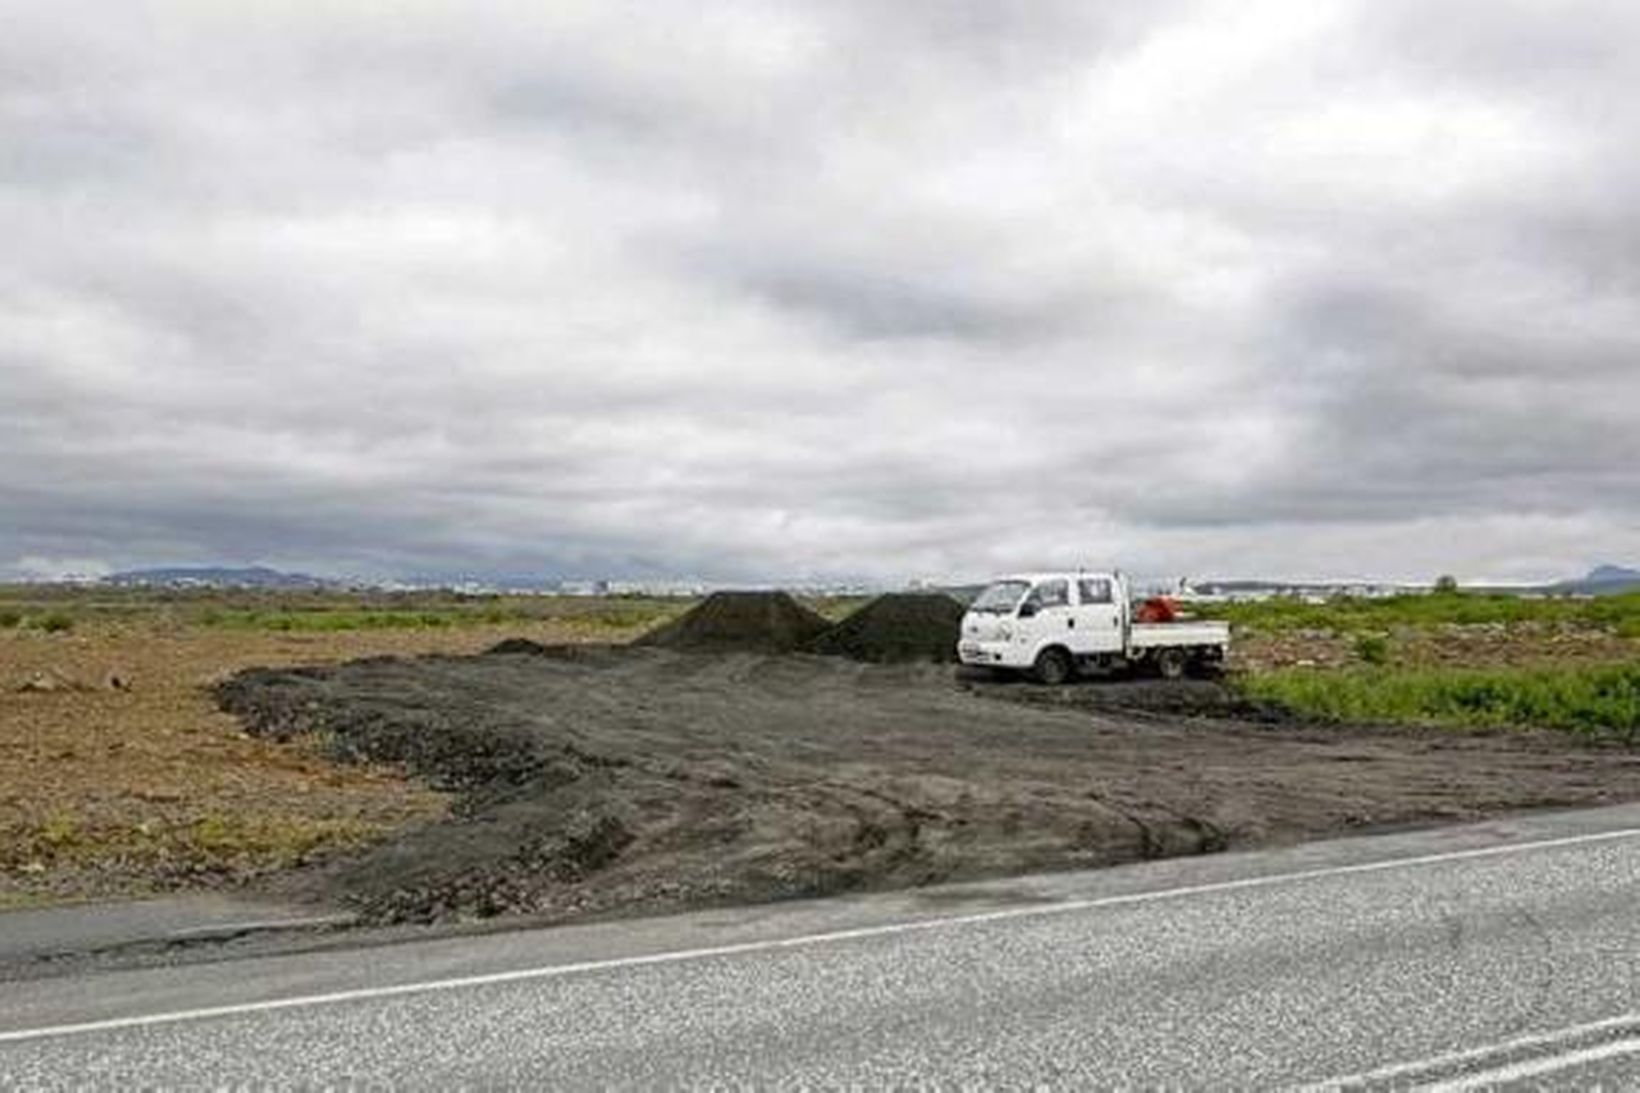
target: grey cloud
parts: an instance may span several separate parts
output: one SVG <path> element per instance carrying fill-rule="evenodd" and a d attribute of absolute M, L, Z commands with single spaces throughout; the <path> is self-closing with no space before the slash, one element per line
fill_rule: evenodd
<path fill-rule="evenodd" d="M 1295 4 L 1015 5 L 947 0 L 890 5 L 422 5 L 404 10 L 73 6 L 12 19 L 0 58 L 0 571 L 15 557 L 263 561 L 350 572 L 678 573 L 749 579 L 801 574 L 949 575 L 1058 562 L 1199 571 L 1304 569 L 1312 557 L 1369 569 L 1533 576 L 1640 556 L 1640 500 L 1629 410 L 1639 397 L 1633 146 L 1640 124 L 1626 93 L 1639 63 L 1627 7 L 1590 1 L 1546 19 L 1538 5 Z"/>
<path fill-rule="evenodd" d="M 867 339 L 930 337 L 963 341 L 1026 336 L 1039 338 L 1052 332 L 1059 315 L 1038 314 L 915 279 L 883 276 L 855 268 L 833 269 L 775 269 L 745 278 L 746 288 L 783 307 L 818 316 L 848 336 Z"/>

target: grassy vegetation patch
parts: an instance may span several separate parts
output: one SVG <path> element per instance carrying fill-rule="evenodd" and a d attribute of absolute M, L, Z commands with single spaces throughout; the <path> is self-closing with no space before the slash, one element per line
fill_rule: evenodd
<path fill-rule="evenodd" d="M 1280 703 L 1302 714 L 1330 721 L 1547 728 L 1632 742 L 1640 738 L 1640 664 L 1522 669 L 1451 669 L 1397 670 L 1372 667 L 1346 671 L 1285 670 L 1248 677 L 1238 684 L 1250 698 Z"/>
<path fill-rule="evenodd" d="M 452 626 L 458 621 L 484 622 L 475 616 L 469 619 L 453 612 L 340 610 L 332 611 L 213 611 L 202 614 L 197 621 L 204 626 L 246 630 L 268 630 L 284 632 L 327 632 L 392 629 L 420 629 Z"/>
<path fill-rule="evenodd" d="M 77 628 L 77 624 L 161 625 L 247 632 L 339 633 L 373 631 L 423 631 L 449 628 L 563 623 L 586 633 L 643 630 L 690 607 L 688 600 L 645 596 L 590 596 L 473 594 L 435 590 L 409 592 L 314 590 L 193 589 L 0 585 L 0 630 L 20 628 L 54 633 Z"/>
<path fill-rule="evenodd" d="M 1447 593 L 1426 595 L 1409 595 L 1375 599 L 1339 597 L 1320 604 L 1284 599 L 1200 606 L 1200 613 L 1229 620 L 1240 628 L 1269 632 L 1300 629 L 1331 630 L 1347 632 L 1384 630 L 1399 627 L 1430 628 L 1443 625 L 1513 624 L 1530 623 L 1610 628 L 1625 636 L 1640 637 L 1640 593 L 1584 598 L 1533 599 L 1501 594 Z"/>
<path fill-rule="evenodd" d="M 74 625 L 73 617 L 63 612 L 51 612 L 34 617 L 27 621 L 33 627 L 47 633 L 65 633 L 73 629 Z"/>
<path fill-rule="evenodd" d="M 82 866 L 111 861 L 152 866 L 165 862 L 174 868 L 243 866 L 288 867 L 320 848 L 361 845 L 384 834 L 385 826 L 349 818 L 266 816 L 213 812 L 184 822 L 92 823 L 69 812 L 57 812 L 35 826 L 7 829 L 4 849 L 0 849 L 0 867 L 25 874 L 68 866 Z"/>
<path fill-rule="evenodd" d="M 468 626 L 487 626 L 534 623 L 551 620 L 570 622 L 597 629 L 623 630 L 643 627 L 669 616 L 677 607 L 671 602 L 600 600 L 573 605 L 569 610 L 551 600 L 520 606 L 505 605 L 365 608 L 210 608 L 193 617 L 197 625 L 222 629 L 320 633 L 371 630 L 418 630 Z"/>
<path fill-rule="evenodd" d="M 1354 652 L 1359 659 L 1367 664 L 1380 666 L 1389 662 L 1391 650 L 1390 641 L 1386 636 L 1378 634 L 1361 634 L 1356 637 L 1354 644 Z"/>

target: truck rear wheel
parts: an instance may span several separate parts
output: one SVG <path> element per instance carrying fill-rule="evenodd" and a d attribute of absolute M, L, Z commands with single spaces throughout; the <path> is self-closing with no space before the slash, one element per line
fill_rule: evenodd
<path fill-rule="evenodd" d="M 1155 656 L 1155 663 L 1158 673 L 1162 678 L 1171 680 L 1183 678 L 1189 661 L 1184 650 L 1180 649 L 1169 648 L 1158 651 Z"/>
<path fill-rule="evenodd" d="M 1064 683 L 1070 678 L 1073 666 L 1068 655 L 1063 649 L 1050 648 L 1042 651 L 1035 660 L 1034 669 L 1035 677 L 1044 684 L 1056 686 Z"/>

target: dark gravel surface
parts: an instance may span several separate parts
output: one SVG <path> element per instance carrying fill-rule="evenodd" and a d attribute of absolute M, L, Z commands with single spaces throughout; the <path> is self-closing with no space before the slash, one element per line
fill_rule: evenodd
<path fill-rule="evenodd" d="M 765 900 L 1187 855 L 1377 827 L 1479 817 L 1528 807 L 1589 805 L 1640 798 L 1640 754 L 1533 734 L 1479 735 L 1290 725 L 1241 706 L 1214 682 L 1111 682 L 1056 688 L 965 680 L 948 666 L 863 664 L 835 657 L 684 653 L 649 647 L 518 648 L 478 657 L 380 658 L 326 668 L 247 670 L 219 687 L 219 700 L 255 734 L 319 733 L 336 756 L 404 762 L 426 780 L 461 793 L 457 814 L 345 861 L 283 879 L 276 894 L 343 902 L 374 922 L 425 921 L 522 913 L 557 919 Z"/>

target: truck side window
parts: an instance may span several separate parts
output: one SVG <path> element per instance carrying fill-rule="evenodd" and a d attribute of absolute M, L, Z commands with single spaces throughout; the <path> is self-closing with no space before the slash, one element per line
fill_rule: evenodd
<path fill-rule="evenodd" d="M 1061 579 L 1042 581 L 1034 587 L 1027 598 L 1026 602 L 1032 604 L 1039 609 L 1052 607 L 1069 606 L 1069 590 L 1068 581 Z"/>
<path fill-rule="evenodd" d="M 1112 602 L 1112 592 L 1111 583 L 1108 579 L 1100 578 L 1087 578 L 1079 580 L 1078 585 L 1081 603 L 1085 605 L 1090 604 L 1107 604 Z"/>

